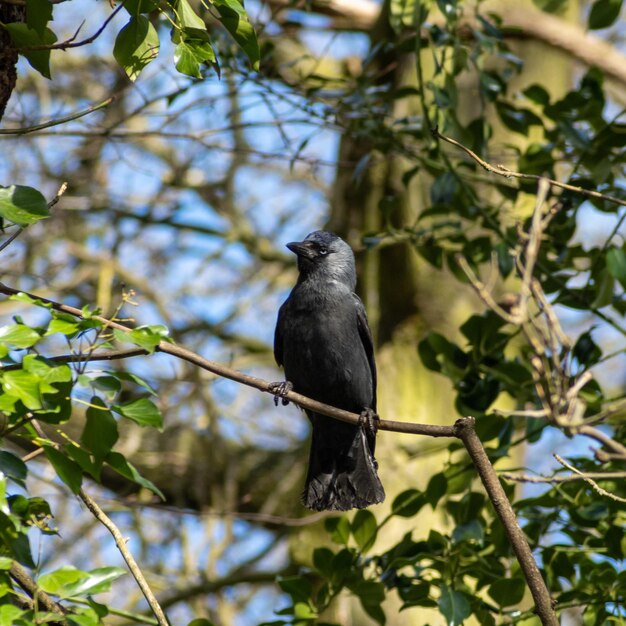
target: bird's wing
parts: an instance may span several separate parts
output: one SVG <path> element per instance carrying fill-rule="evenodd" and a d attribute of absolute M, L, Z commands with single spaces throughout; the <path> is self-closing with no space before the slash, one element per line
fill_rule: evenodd
<path fill-rule="evenodd" d="M 357 326 L 360 338 L 364 348 L 368 361 L 372 377 L 373 393 L 373 406 L 369 407 L 376 411 L 376 395 L 377 379 L 376 366 L 374 358 L 374 350 L 372 334 L 368 323 L 365 309 L 363 303 L 356 294 L 352 294 L 354 299 L 357 316 Z"/>
<path fill-rule="evenodd" d="M 283 316 L 284 308 L 285 304 L 283 304 L 279 310 L 275 331 L 274 340 L 274 354 L 276 362 L 279 366 L 283 366 L 283 337 L 282 339 L 283 331 L 282 327 L 283 325 Z"/>

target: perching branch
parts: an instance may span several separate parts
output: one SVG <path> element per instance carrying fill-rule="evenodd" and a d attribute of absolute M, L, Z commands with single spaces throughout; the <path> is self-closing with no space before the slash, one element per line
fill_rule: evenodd
<path fill-rule="evenodd" d="M 554 612 L 552 599 L 537 567 L 527 540 L 517 522 L 514 512 L 480 441 L 474 430 L 474 418 L 466 417 L 456 421 L 454 426 L 445 426 L 381 420 L 377 427 L 381 430 L 438 437 L 457 437 L 463 442 L 473 462 L 490 499 L 513 545 L 521 567 L 536 604 L 537 612 L 545 626 L 558 626 L 558 621 Z M 155 350 L 170 354 L 220 376 L 274 395 L 272 383 L 243 373 L 216 362 L 208 360 L 184 348 L 162 341 Z M 284 397 L 301 407 L 356 425 L 361 421 L 359 415 L 333 407 L 306 397 L 290 390 Z M 83 313 L 80 309 L 31 294 L 25 295 L 48 304 L 55 310 L 83 318 Z M 91 317 L 110 327 L 129 333 L 132 329 L 117 322 L 97 315 Z M 114 534 L 118 548 L 122 551 L 123 540 L 117 529 L 118 537 L 92 509 L 81 490 L 80 496 L 94 514 Z M 24 293 L 0 283 L 0 293 L 11 295 Z"/>

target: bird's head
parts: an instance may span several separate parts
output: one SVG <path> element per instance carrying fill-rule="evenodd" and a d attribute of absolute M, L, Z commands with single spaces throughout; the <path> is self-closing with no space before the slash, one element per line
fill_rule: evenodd
<path fill-rule="evenodd" d="M 313 231 L 303 241 L 287 243 L 287 248 L 296 254 L 298 258 L 298 267 L 301 277 L 305 278 L 311 275 L 315 275 L 328 280 L 336 280 L 345 284 L 353 290 L 356 284 L 356 275 L 354 255 L 352 250 L 348 244 L 335 234 L 327 231 Z"/>

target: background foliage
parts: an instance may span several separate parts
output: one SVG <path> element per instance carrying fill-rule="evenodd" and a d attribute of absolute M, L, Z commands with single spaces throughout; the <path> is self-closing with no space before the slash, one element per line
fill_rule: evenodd
<path fill-rule="evenodd" d="M 0 1 L 4 33 L 20 51 L 19 78 L 3 119 L 0 206 L 4 236 L 2 281 L 11 287 L 82 308 L 81 318 L 22 294 L 2 301 L 0 503 L 0 624 L 68 623 L 81 625 L 156 623 L 104 530 L 74 495 L 84 489 L 100 502 L 121 529 L 172 624 L 386 624 L 537 623 L 518 562 L 460 443 L 379 433 L 381 475 L 389 496 L 385 505 L 343 516 L 305 513 L 298 500 L 305 469 L 306 423 L 296 409 L 274 409 L 271 398 L 155 352 L 160 340 L 174 341 L 208 357 L 273 381 L 281 378 L 270 355 L 275 313 L 296 275 L 283 244 L 325 224 L 347 238 L 357 251 L 361 289 L 377 344 L 382 418 L 452 424 L 458 415 L 473 415 L 566 624 L 604 624 L 624 621 L 624 389 L 626 286 L 624 81 L 609 67 L 589 67 L 583 54 L 557 43 L 573 24 L 594 31 L 621 52 L 620 1 L 518 3 L 517 7 L 455 1 L 319 4 L 212 2 L 83 2 L 86 23 L 77 34 L 76 12 L 44 0 L 27 0 L 21 15 Z M 61 616 L 17 582 L 16 563 L 68 614 Z M 576 189 L 550 188 L 542 213 L 537 211 L 538 180 L 514 177 L 515 172 L 555 179 Z M 441 136 L 452 137 L 499 171 L 495 175 Z M 137 328 L 128 335 L 99 319 L 99 313 Z M 117 351 L 120 360 L 90 361 L 100 351 Z M 538 24 L 558 31 L 542 37 Z M 62 181 L 69 189 L 53 201 Z M 136 347 L 149 355 L 129 357 Z"/>

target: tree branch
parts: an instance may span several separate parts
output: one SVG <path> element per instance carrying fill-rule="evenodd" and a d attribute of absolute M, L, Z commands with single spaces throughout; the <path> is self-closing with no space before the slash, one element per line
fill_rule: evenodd
<path fill-rule="evenodd" d="M 54 613 L 62 616 L 66 614 L 65 609 L 42 590 L 38 586 L 28 573 L 26 569 L 14 560 L 9 571 L 10 575 L 19 585 L 23 589 L 33 598 L 35 606 L 43 607 L 46 611 Z"/>
<path fill-rule="evenodd" d="M 470 149 L 457 141 L 440 133 L 437 127 L 430 129 L 434 138 L 440 139 L 462 150 L 488 172 L 493 173 L 506 178 L 514 178 L 541 182 L 543 180 L 547 181 L 550 185 L 586 196 L 603 200 L 626 207 L 626 200 L 624 200 L 592 190 L 589 190 L 538 175 L 515 172 L 507 169 L 501 165 L 492 165 L 480 157 Z"/>
<path fill-rule="evenodd" d="M 169 623 L 162 609 L 147 582 L 143 574 L 126 545 L 126 541 L 117 527 L 92 498 L 82 489 L 77 494 L 97 520 L 103 524 L 112 535 L 119 550 L 148 603 L 160 626 L 169 626 Z"/>
<path fill-rule="evenodd" d="M 558 626 L 559 622 L 554 611 L 554 601 L 551 597 L 545 582 L 536 564 L 526 537 L 519 525 L 512 507 L 482 444 L 474 429 L 475 420 L 472 416 L 458 419 L 454 426 L 454 433 L 463 443 L 480 477 L 486 491 L 510 541 L 535 602 L 536 612 L 544 626 Z"/>

